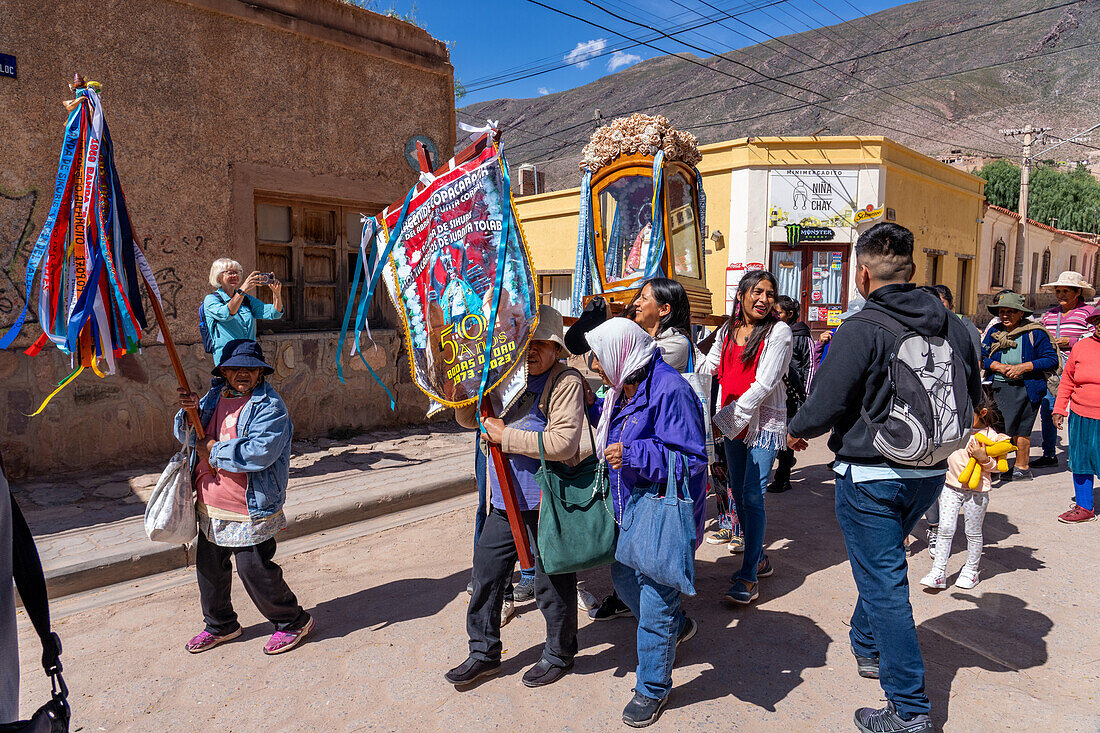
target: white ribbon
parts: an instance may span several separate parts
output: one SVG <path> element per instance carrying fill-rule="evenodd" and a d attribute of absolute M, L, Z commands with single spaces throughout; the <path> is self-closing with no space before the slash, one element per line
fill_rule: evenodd
<path fill-rule="evenodd" d="M 499 128 L 499 121 L 494 121 L 487 118 L 487 125 L 480 127 L 475 127 L 459 121 L 459 129 L 470 134 L 470 141 L 474 142 L 486 133 L 495 133 Z"/>

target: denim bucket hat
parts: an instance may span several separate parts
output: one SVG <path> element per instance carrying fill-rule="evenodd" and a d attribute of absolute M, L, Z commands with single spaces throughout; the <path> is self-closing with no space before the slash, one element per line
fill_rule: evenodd
<path fill-rule="evenodd" d="M 235 339 L 226 344 L 222 352 L 222 360 L 211 373 L 214 376 L 221 376 L 220 369 L 224 367 L 255 368 L 262 368 L 265 375 L 274 373 L 274 368 L 265 362 L 261 346 L 258 342 L 247 339 Z"/>

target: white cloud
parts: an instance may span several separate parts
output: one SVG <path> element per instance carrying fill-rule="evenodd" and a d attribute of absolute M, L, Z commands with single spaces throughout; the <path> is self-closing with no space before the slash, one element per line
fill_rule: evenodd
<path fill-rule="evenodd" d="M 540 96 L 545 96 L 551 94 L 552 90 L 545 87 L 540 87 L 536 90 Z"/>
<path fill-rule="evenodd" d="M 607 40 L 601 38 L 578 43 L 574 49 L 562 58 L 568 64 L 577 66 L 577 68 L 585 68 L 589 63 L 587 60 L 598 55 L 607 47 Z"/>
<path fill-rule="evenodd" d="M 615 51 L 612 55 L 607 64 L 608 70 L 614 72 L 620 69 L 638 62 L 642 60 L 639 55 L 631 54 L 620 51 Z"/>

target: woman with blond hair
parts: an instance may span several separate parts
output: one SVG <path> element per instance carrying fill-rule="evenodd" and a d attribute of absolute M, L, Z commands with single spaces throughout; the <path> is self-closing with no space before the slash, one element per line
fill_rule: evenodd
<path fill-rule="evenodd" d="M 276 320 L 282 318 L 283 310 L 281 283 L 272 273 L 252 272 L 242 283 L 243 269 L 240 263 L 230 258 L 219 258 L 212 263 L 209 280 L 215 291 L 204 298 L 201 315 L 208 333 L 215 364 L 220 364 L 223 346 L 236 339 L 256 340 L 256 320 Z M 268 305 L 248 293 L 261 284 L 266 284 L 272 293 L 273 304 Z"/>

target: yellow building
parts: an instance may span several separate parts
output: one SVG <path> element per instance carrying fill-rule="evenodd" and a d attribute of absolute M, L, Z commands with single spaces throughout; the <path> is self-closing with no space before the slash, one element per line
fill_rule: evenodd
<path fill-rule="evenodd" d="M 748 138 L 702 146 L 701 172 L 706 199 L 706 284 L 712 293 L 714 313 L 728 312 L 732 294 L 744 271 L 769 268 L 780 281 L 780 292 L 800 300 L 803 318 L 815 329 L 825 329 L 846 307 L 855 293 L 852 248 L 860 233 L 881 221 L 892 221 L 911 229 L 916 237 L 917 284 L 943 283 L 956 293 L 956 310 L 968 314 L 976 310 L 977 261 L 981 237 L 985 181 L 882 137 L 828 137 Z M 516 202 L 546 300 L 567 314 L 577 243 L 579 187 L 520 198 Z"/>

